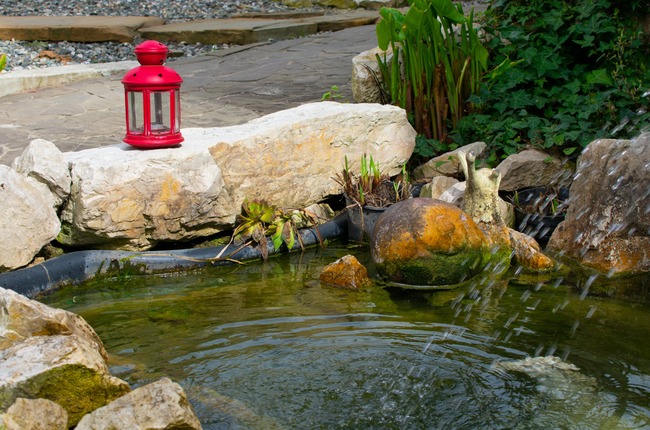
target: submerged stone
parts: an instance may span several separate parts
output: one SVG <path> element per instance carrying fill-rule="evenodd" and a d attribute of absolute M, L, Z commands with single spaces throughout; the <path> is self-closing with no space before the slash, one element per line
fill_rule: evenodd
<path fill-rule="evenodd" d="M 361 264 L 355 256 L 347 255 L 326 266 L 320 276 L 320 282 L 337 287 L 352 289 L 359 289 L 370 284 L 370 281 L 366 267 Z"/>
<path fill-rule="evenodd" d="M 379 275 L 389 281 L 414 285 L 448 285 L 458 283 L 479 273 L 491 259 L 490 246 L 485 235 L 470 216 L 455 206 L 438 200 L 425 198 L 414 198 L 394 204 L 377 220 L 371 245 L 371 252 Z"/>

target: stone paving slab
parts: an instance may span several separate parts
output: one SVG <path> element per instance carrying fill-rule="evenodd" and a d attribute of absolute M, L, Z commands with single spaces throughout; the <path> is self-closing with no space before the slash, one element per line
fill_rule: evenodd
<path fill-rule="evenodd" d="M 350 85 L 352 56 L 376 46 L 375 25 L 366 25 L 329 33 L 322 33 L 295 39 L 237 47 L 208 55 L 170 60 L 168 65 L 178 71 L 184 80 L 181 89 L 182 127 L 217 127 L 240 124 L 261 116 L 310 102 L 316 102 L 334 85 L 338 86 L 344 99 L 352 100 Z M 124 90 L 120 81 L 123 75 L 118 73 L 110 76 L 88 79 L 59 86 L 34 90 L 0 97 L 0 164 L 9 165 L 33 139 L 42 138 L 51 141 L 62 151 L 76 151 L 120 142 L 125 133 Z"/>
<path fill-rule="evenodd" d="M 144 27 L 163 25 L 165 20 L 155 17 L 140 17 L 132 16 L 128 17 L 112 16 L 23 16 L 19 17 L 9 16 L 0 16 L 0 40 L 26 40 L 84 42 L 103 42 L 107 41 L 124 42 L 130 42 L 139 35 L 138 30 Z"/>
<path fill-rule="evenodd" d="M 379 18 L 378 11 L 350 11 L 344 14 L 320 15 L 286 19 L 248 18 L 213 19 L 174 23 L 151 27 L 140 30 L 142 37 L 146 39 L 153 39 L 165 42 L 179 42 L 209 44 L 234 44 L 243 45 L 270 40 L 282 40 L 309 35 L 325 31 L 338 31 L 345 28 L 374 24 Z"/>

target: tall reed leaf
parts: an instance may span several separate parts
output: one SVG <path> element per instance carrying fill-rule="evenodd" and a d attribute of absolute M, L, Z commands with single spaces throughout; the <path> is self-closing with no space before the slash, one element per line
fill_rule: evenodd
<path fill-rule="evenodd" d="M 460 4 L 456 5 L 449 0 L 410 0 L 410 6 L 405 15 L 397 9 L 383 8 L 379 11 L 382 19 L 376 26 L 378 47 L 385 51 L 389 48 L 393 51 L 393 59 L 389 65 L 386 57 L 377 56 L 386 91 L 393 103 L 405 109 L 417 132 L 429 139 L 446 141 L 449 127 L 454 127 L 462 117 L 471 111 L 469 96 L 478 92 L 482 75 L 487 69 L 488 51 L 483 47 L 473 26 L 473 13 L 466 17 Z"/>

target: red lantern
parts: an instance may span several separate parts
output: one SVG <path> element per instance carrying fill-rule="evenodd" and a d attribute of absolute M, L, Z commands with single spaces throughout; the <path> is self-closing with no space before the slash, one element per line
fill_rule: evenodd
<path fill-rule="evenodd" d="M 147 41 L 142 43 L 135 48 L 136 58 L 141 65 L 127 72 L 122 80 L 125 90 L 126 120 L 126 135 L 122 141 L 137 148 L 160 148 L 178 146 L 184 139 L 180 132 L 180 86 L 183 80 L 178 73 L 172 69 L 163 65 L 167 57 L 168 49 L 164 44 L 156 41 Z"/>

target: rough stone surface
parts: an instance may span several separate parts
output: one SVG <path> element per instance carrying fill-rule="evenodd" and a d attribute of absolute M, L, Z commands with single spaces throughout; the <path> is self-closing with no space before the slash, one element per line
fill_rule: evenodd
<path fill-rule="evenodd" d="M 54 198 L 53 206 L 58 209 L 63 201 L 67 198 L 70 192 L 70 187 L 71 179 L 68 164 L 63 155 L 53 143 L 43 139 L 35 139 L 30 143 L 22 154 L 13 161 L 12 168 L 23 175 L 33 179 L 39 183 L 44 185 Z"/>
<path fill-rule="evenodd" d="M 68 416 L 66 411 L 58 404 L 46 399 L 30 399 L 18 398 L 0 418 L 0 428 L 7 430 L 64 430 L 68 428 Z M 4 421 L 4 427 L 1 426 Z"/>
<path fill-rule="evenodd" d="M 370 284 L 370 281 L 366 267 L 361 264 L 355 256 L 347 255 L 325 267 L 320 275 L 320 281 L 326 284 L 338 287 L 353 289 L 360 289 Z"/>
<path fill-rule="evenodd" d="M 74 335 L 84 339 L 92 345 L 102 358 L 107 359 L 107 354 L 99 337 L 89 324 L 81 317 L 65 310 L 50 307 L 35 300 L 31 300 L 15 292 L 0 287 L 0 350 L 6 349 L 19 342 L 33 336 Z"/>
<path fill-rule="evenodd" d="M 0 18 L 0 39 L 5 40 L 21 40 L 60 41 L 89 42 L 102 42 L 106 41 L 125 42 L 132 42 L 137 33 L 137 29 L 144 27 L 163 24 L 165 20 L 155 17 L 126 17 L 104 16 L 30 16 L 12 17 L 5 16 Z"/>
<path fill-rule="evenodd" d="M 430 160 L 424 164 L 414 169 L 413 176 L 414 180 L 430 179 L 437 176 L 449 176 L 458 178 L 462 177 L 462 169 L 459 163 L 458 154 L 460 150 L 466 153 L 473 153 L 478 159 L 481 153 L 485 150 L 486 146 L 485 142 L 476 142 L 438 156 Z"/>
<path fill-rule="evenodd" d="M 360 159 L 363 154 L 371 154 L 388 174 L 395 175 L 410 156 L 414 147 L 415 132 L 408 122 L 404 110 L 391 106 L 322 102 L 304 105 L 259 118 L 243 125 L 221 128 L 183 130 L 185 141 L 181 147 L 144 151 L 135 150 L 123 144 L 65 154 L 71 168 L 72 182 L 71 195 L 62 212 L 62 229 L 59 240 L 66 244 L 128 249 L 146 249 L 160 241 L 186 240 L 215 233 L 231 228 L 245 198 L 266 200 L 270 203 L 282 208 L 303 208 L 342 191 L 333 178 L 344 166 L 344 158 Z"/>
<path fill-rule="evenodd" d="M 508 157 L 496 167 L 496 170 L 501 173 L 502 178 L 500 188 L 501 191 L 512 191 L 525 188 L 534 187 L 568 187 L 572 182 L 573 169 L 569 163 L 538 150 L 534 149 L 528 149 Z"/>
<path fill-rule="evenodd" d="M 455 206 L 437 200 L 425 198 L 413 198 L 395 204 L 388 208 L 376 223 L 374 236 L 371 242 L 371 253 L 380 276 L 395 282 L 414 285 L 446 285 L 455 284 L 473 276 L 480 272 L 490 259 L 490 246 L 484 234 L 468 215 Z"/>
<path fill-rule="evenodd" d="M 565 219 L 552 234 L 547 248 L 559 251 L 582 264 L 613 275 L 648 273 L 650 267 L 650 173 L 650 132 L 631 140 L 600 139 L 590 143 L 580 156 L 574 182 L 571 187 L 569 205 Z"/>
<path fill-rule="evenodd" d="M 60 229 L 60 223 L 56 212 L 52 206 L 52 198 L 44 193 L 42 189 L 32 184 L 30 180 L 7 166 L 0 165 L 0 229 L 0 237 L 2 237 L 2 245 L 0 249 L 0 271 L 18 268 L 28 264 L 41 249 L 55 238 Z"/>
<path fill-rule="evenodd" d="M 513 229 L 509 229 L 510 239 L 514 253 L 513 257 L 516 263 L 525 268 L 536 271 L 544 271 L 552 269 L 555 265 L 554 261 L 543 253 L 539 245 L 534 238 Z"/>
<path fill-rule="evenodd" d="M 365 51 L 356 56 L 352 60 L 352 74 L 351 87 L 354 100 L 358 103 L 384 103 L 390 100 L 384 100 L 386 97 L 382 93 L 380 86 L 382 79 L 376 56 L 378 55 L 383 59 L 385 54 L 387 62 L 392 59 L 392 49 L 386 52 L 376 47 L 376 48 Z"/>
<path fill-rule="evenodd" d="M 449 177 L 443 176 L 437 176 L 432 178 L 429 182 L 422 187 L 419 197 L 425 197 L 434 198 L 438 199 L 443 193 L 453 186 L 459 182 L 457 179 Z"/>
<path fill-rule="evenodd" d="M 18 398 L 45 398 L 61 405 L 68 413 L 68 426 L 74 425 L 86 414 L 106 404 L 130 390 L 127 383 L 110 375 L 106 363 L 95 347 L 77 335 L 66 336 L 39 336 L 31 337 L 7 349 L 0 352 L 0 409 L 6 409 Z"/>
<path fill-rule="evenodd" d="M 200 423 L 193 411 L 185 393 L 181 387 L 167 378 L 163 378 L 158 381 L 138 388 L 127 394 L 83 417 L 77 426 L 75 430 L 110 430 L 114 429 L 153 430 L 198 430 L 202 428 Z"/>

